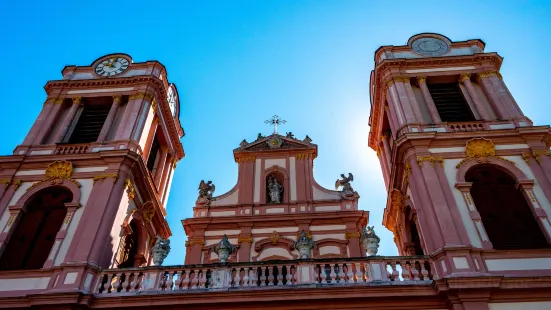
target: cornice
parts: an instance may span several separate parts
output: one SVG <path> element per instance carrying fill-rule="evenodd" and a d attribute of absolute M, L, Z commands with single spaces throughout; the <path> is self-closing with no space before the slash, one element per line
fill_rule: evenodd
<path fill-rule="evenodd" d="M 50 94 L 51 91 L 55 89 L 61 88 L 65 90 L 74 88 L 114 86 L 142 84 L 146 83 L 151 85 L 155 91 L 155 99 L 157 103 L 161 102 L 163 103 L 158 105 L 164 120 L 174 120 L 169 122 L 165 121 L 171 141 L 174 143 L 176 153 L 179 159 L 183 158 L 185 155 L 183 147 L 180 141 L 179 129 L 175 126 L 177 122 L 179 125 L 179 120 L 173 118 L 165 95 L 167 92 L 164 82 L 156 77 L 150 75 L 148 76 L 142 76 L 126 77 L 103 79 L 75 80 L 62 80 L 48 81 L 44 87 L 47 94 Z"/>

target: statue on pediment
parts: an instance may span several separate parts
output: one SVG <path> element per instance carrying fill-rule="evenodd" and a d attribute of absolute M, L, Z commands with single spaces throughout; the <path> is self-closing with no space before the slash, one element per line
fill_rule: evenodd
<path fill-rule="evenodd" d="M 206 205 L 210 204 L 211 199 L 213 194 L 215 190 L 215 185 L 210 181 L 206 182 L 202 179 L 198 189 L 199 193 L 196 204 L 202 204 Z"/>
<path fill-rule="evenodd" d="M 335 185 L 335 189 L 337 190 L 342 186 L 343 188 L 341 192 L 341 196 L 343 199 L 352 200 L 358 198 L 359 198 L 359 193 L 355 192 L 351 185 L 351 183 L 354 179 L 352 173 L 349 173 L 347 178 L 344 174 L 341 174 L 341 179 L 337 179 Z"/>

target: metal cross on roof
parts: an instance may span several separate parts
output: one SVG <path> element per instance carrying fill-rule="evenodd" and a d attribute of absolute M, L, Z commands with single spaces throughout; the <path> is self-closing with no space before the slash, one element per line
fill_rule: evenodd
<path fill-rule="evenodd" d="M 274 127 L 274 134 L 275 134 L 279 133 L 277 131 L 278 125 L 285 124 L 286 122 L 286 121 L 280 118 L 276 115 L 275 115 L 270 119 L 265 121 L 266 124 L 273 125 Z"/>

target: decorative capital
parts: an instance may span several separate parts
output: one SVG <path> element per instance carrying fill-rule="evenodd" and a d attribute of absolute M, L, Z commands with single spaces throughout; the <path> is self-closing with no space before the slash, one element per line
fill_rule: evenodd
<path fill-rule="evenodd" d="M 113 178 L 113 183 L 115 183 L 119 176 L 117 173 L 114 173 L 110 174 L 103 174 L 96 176 L 93 177 L 93 183 L 94 185 L 97 181 L 102 180 L 108 178 Z"/>
<path fill-rule="evenodd" d="M 138 92 L 133 94 L 129 97 L 130 100 L 141 99 L 152 100 L 154 97 L 155 96 L 149 93 L 142 92 Z"/>
<path fill-rule="evenodd" d="M 307 159 L 311 159 L 315 158 L 315 155 L 311 152 L 309 153 L 300 153 L 295 155 L 295 158 L 298 160 Z"/>
<path fill-rule="evenodd" d="M 176 159 L 172 159 L 171 164 L 172 164 L 172 168 L 175 169 L 176 169 L 177 164 L 177 160 Z"/>
<path fill-rule="evenodd" d="M 80 105 L 81 103 L 82 97 L 78 96 L 74 97 L 72 97 L 72 100 L 73 104 Z"/>
<path fill-rule="evenodd" d="M 157 103 L 155 99 L 154 98 L 151 102 L 151 108 L 154 114 L 156 113 L 156 111 Z"/>
<path fill-rule="evenodd" d="M 62 104 L 64 100 L 63 98 L 59 98 L 55 100 L 54 103 L 55 104 Z"/>
<path fill-rule="evenodd" d="M 435 163 L 441 163 L 439 164 L 443 165 L 443 157 L 425 156 L 417 156 L 416 160 L 419 166 L 422 167 L 423 165 L 423 161 L 427 161 L 430 162 L 433 167 L 435 166 Z"/>
<path fill-rule="evenodd" d="M 382 131 L 380 139 L 383 140 L 385 140 L 389 138 L 390 136 L 389 132 L 387 131 L 383 132 Z"/>
<path fill-rule="evenodd" d="M 471 74 L 469 73 L 463 73 L 460 75 L 459 82 L 461 82 L 462 83 L 467 80 L 470 80 Z"/>
<path fill-rule="evenodd" d="M 345 238 L 348 240 L 352 238 L 359 238 L 361 236 L 360 232 L 345 232 Z"/>
<path fill-rule="evenodd" d="M 3 179 L 4 180 L 0 180 L 0 184 L 4 184 L 5 188 L 9 187 L 11 183 L 11 180 Z"/>
<path fill-rule="evenodd" d="M 237 163 L 254 162 L 256 158 L 254 157 L 256 156 L 239 156 L 235 158 L 235 160 Z"/>
<path fill-rule="evenodd" d="M 418 84 L 425 83 L 426 83 L 426 76 L 418 76 L 417 79 Z"/>
<path fill-rule="evenodd" d="M 389 87 L 393 85 L 394 83 L 394 79 L 391 78 L 391 80 L 390 78 L 387 82 L 386 80 L 386 86 Z"/>
<path fill-rule="evenodd" d="M 252 244 L 253 239 L 251 238 L 253 237 L 238 237 L 238 238 L 237 242 L 239 243 L 243 243 L 245 242 L 251 244 Z"/>
<path fill-rule="evenodd" d="M 120 103 L 122 98 L 122 95 L 113 95 L 113 102 L 116 103 Z"/>

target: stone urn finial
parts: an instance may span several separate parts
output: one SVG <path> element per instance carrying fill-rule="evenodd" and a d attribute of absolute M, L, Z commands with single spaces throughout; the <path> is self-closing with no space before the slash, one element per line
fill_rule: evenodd
<path fill-rule="evenodd" d="M 151 254 L 152 260 L 154 265 L 159 266 L 163 263 L 164 259 L 166 258 L 170 251 L 170 240 L 161 238 L 162 237 L 156 236 L 157 239 L 155 243 L 151 249 Z"/>
<path fill-rule="evenodd" d="M 302 231 L 296 242 L 294 243 L 293 248 L 299 251 L 300 257 L 302 259 L 306 259 L 310 258 L 311 251 L 314 247 L 315 246 L 315 242 L 309 237 L 308 236 L 304 230 L 302 230 Z"/>
<path fill-rule="evenodd" d="M 224 234 L 221 241 L 215 246 L 213 250 L 218 256 L 221 262 L 225 263 L 229 257 L 236 249 L 236 247 L 230 243 L 228 239 L 226 234 Z"/>
<path fill-rule="evenodd" d="M 377 254 L 379 245 L 380 239 L 376 234 L 374 230 L 374 226 L 367 226 L 367 228 L 364 228 L 361 235 L 360 240 L 360 241 L 366 250 L 369 256 L 373 256 Z"/>

